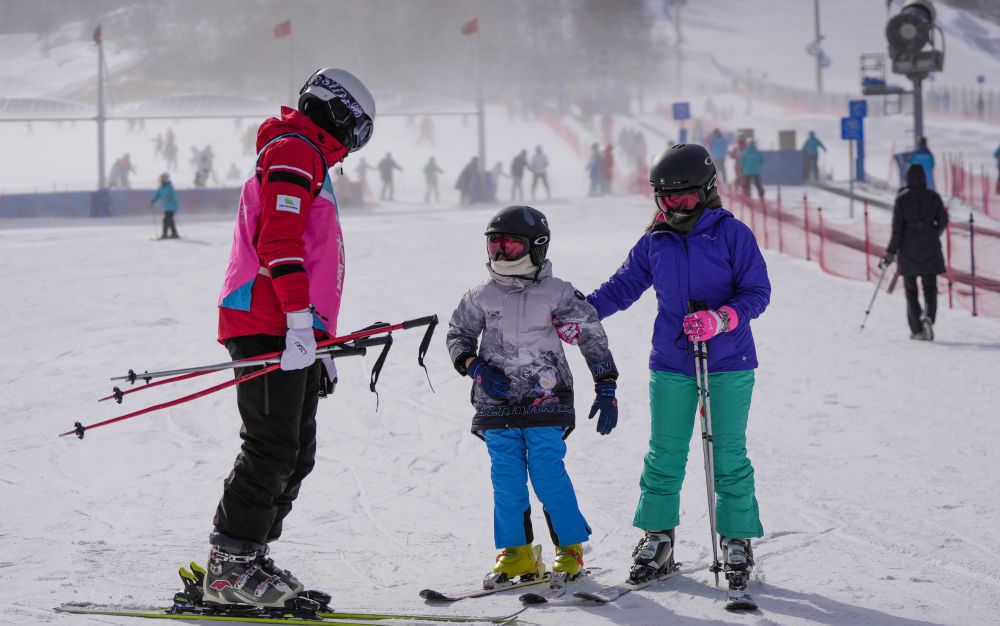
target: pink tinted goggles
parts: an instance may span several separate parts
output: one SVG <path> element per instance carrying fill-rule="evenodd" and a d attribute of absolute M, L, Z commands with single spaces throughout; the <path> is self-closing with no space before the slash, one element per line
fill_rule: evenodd
<path fill-rule="evenodd" d="M 529 251 L 529 241 L 526 237 L 504 234 L 492 234 L 487 237 L 487 247 L 490 260 L 505 260 L 512 261 L 522 257 Z"/>
<path fill-rule="evenodd" d="M 704 190 L 699 189 L 692 189 L 675 190 L 655 189 L 654 196 L 659 210 L 666 214 L 670 214 L 676 212 L 692 212 L 705 198 Z"/>

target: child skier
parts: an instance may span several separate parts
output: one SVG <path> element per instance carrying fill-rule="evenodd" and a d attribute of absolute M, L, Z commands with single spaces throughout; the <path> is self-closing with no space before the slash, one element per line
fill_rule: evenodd
<path fill-rule="evenodd" d="M 545 573 L 540 546 L 534 546 L 527 478 L 542 504 L 556 552 L 552 570 L 569 579 L 578 576 L 583 566 L 582 545 L 592 531 L 578 508 L 574 489 L 564 465 L 565 441 L 575 424 L 572 377 L 553 319 L 579 331 L 571 343 L 578 343 L 595 381 L 596 396 L 589 417 L 599 414 L 596 430 L 606 436 L 617 425 L 616 368 L 595 309 L 567 282 L 554 277 L 546 254 L 551 233 L 543 213 L 528 206 L 510 206 L 496 213 L 486 229 L 489 279 L 467 291 L 452 316 L 446 344 L 458 373 L 473 378 L 472 402 L 476 409 L 471 431 L 485 441 L 491 458 L 491 475 L 494 491 L 494 535 L 496 547 L 502 549 L 492 573 L 483 581 L 487 589 L 513 579 L 529 580 Z"/>

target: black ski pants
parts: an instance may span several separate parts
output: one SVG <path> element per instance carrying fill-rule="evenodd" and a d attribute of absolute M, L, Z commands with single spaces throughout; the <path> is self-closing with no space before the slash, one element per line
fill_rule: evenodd
<path fill-rule="evenodd" d="M 920 333 L 924 330 L 920 318 L 925 314 L 933 324 L 936 318 L 937 300 L 937 276 L 933 274 L 921 275 L 903 276 L 904 288 L 907 304 L 907 320 L 912 333 Z M 924 302 L 924 308 L 921 310 L 918 294 L 917 280 L 919 279 L 923 290 Z"/>
<path fill-rule="evenodd" d="M 161 238 L 178 238 L 178 234 L 175 223 L 174 215 L 174 211 L 165 211 L 163 215 L 162 228 L 162 234 Z"/>
<path fill-rule="evenodd" d="M 243 442 L 232 471 L 225 481 L 223 493 L 214 519 L 215 531 L 211 542 L 233 551 L 247 552 L 278 538 L 281 534 L 283 521 L 290 511 L 304 479 L 314 467 L 316 446 L 316 418 L 321 363 L 318 359 L 312 366 L 300 370 L 286 371 L 278 370 L 237 385 L 237 402 L 242 421 L 240 435 Z M 284 336 L 252 335 L 227 339 L 225 344 L 234 360 L 284 350 Z M 236 368 L 237 378 L 253 368 Z"/>

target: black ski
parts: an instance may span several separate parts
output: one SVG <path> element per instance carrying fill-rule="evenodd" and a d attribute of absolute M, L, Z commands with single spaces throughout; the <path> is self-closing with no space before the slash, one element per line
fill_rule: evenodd
<path fill-rule="evenodd" d="M 680 563 L 675 563 L 672 568 L 650 579 L 639 583 L 627 582 L 621 584 L 605 587 L 597 591 L 585 591 L 581 590 L 573 593 L 573 596 L 580 599 L 603 603 L 612 602 L 625 595 L 631 592 L 645 588 L 653 584 L 667 580 L 676 575 L 679 570 Z"/>

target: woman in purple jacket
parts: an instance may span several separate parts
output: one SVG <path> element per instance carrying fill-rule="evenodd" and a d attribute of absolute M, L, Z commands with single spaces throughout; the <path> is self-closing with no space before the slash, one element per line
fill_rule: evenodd
<path fill-rule="evenodd" d="M 652 285 L 658 302 L 650 359 L 651 439 L 640 483 L 641 495 L 632 525 L 646 531 L 633 553 L 630 579 L 640 583 L 673 568 L 674 529 L 679 523 L 680 494 L 698 402 L 692 341 L 708 341 L 717 518 L 729 584 L 744 588 L 753 564 L 749 538 L 763 536 L 755 495 L 754 471 L 746 452 L 746 428 L 757 359 L 749 322 L 761 314 L 770 300 L 770 286 L 765 263 L 752 231 L 722 207 L 716 184 L 716 169 L 709 153 L 701 145 L 678 144 L 657 156 L 649 176 L 658 210 L 655 218 L 612 277 L 587 297 L 602 319 L 632 305 Z M 708 310 L 688 314 L 687 301 L 705 302 Z"/>

